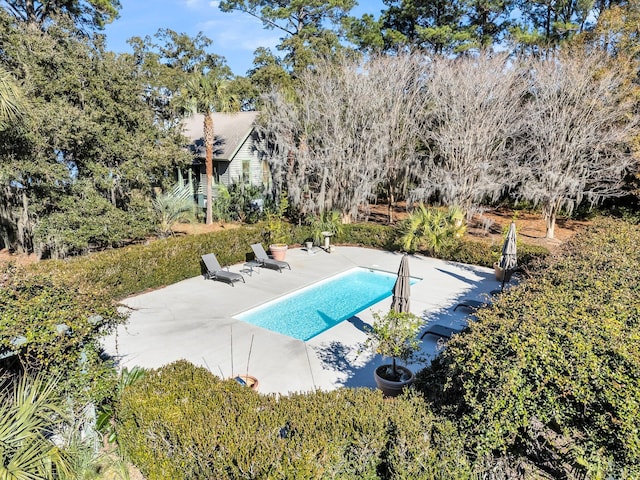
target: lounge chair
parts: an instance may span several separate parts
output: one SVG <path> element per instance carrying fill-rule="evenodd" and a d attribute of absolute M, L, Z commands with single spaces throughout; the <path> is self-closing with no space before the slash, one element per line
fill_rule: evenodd
<path fill-rule="evenodd" d="M 472 311 L 475 311 L 481 308 L 491 305 L 491 301 L 481 301 L 469 299 L 464 299 L 453 308 L 455 312 L 458 308 L 463 307 L 468 309 Z"/>
<path fill-rule="evenodd" d="M 449 339 L 452 335 L 456 333 L 460 333 L 465 328 L 455 328 L 449 327 L 442 325 L 436 324 L 427 328 L 423 333 L 419 339 L 422 339 L 428 334 L 432 335 L 446 339 Z"/>
<path fill-rule="evenodd" d="M 256 260 L 260 263 L 262 267 L 270 268 L 279 270 L 281 274 L 283 267 L 291 268 L 288 262 L 273 259 L 269 257 L 261 244 L 257 243 L 258 244 L 252 244 L 251 247 L 254 253 Z"/>
<path fill-rule="evenodd" d="M 205 279 L 209 279 L 225 281 L 234 286 L 235 282 L 241 281 L 245 282 L 243 275 L 229 271 L 222 268 L 216 257 L 213 253 L 200 256 L 206 268 Z"/>

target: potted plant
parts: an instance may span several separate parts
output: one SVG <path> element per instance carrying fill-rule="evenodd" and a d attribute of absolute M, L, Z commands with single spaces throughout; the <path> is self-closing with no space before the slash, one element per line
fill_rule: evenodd
<path fill-rule="evenodd" d="M 500 267 L 499 262 L 495 262 L 493 265 L 495 274 L 495 277 L 497 281 L 502 282 L 502 281 L 506 282 L 510 281 L 511 277 L 513 273 L 513 270 L 505 270 L 504 268 Z"/>
<path fill-rule="evenodd" d="M 286 242 L 287 238 L 288 227 L 285 218 L 285 214 L 288 207 L 288 201 L 286 193 L 284 191 L 280 196 L 279 202 L 275 211 L 267 211 L 267 225 L 266 238 L 269 245 L 269 249 L 274 259 L 282 261 L 285 259 L 288 246 Z"/>
<path fill-rule="evenodd" d="M 407 387 L 413 383 L 414 375 L 407 367 L 397 365 L 397 360 L 402 360 L 405 364 L 412 359 L 420 347 L 417 335 L 424 322 L 421 318 L 411 313 L 391 310 L 384 315 L 377 312 L 373 314 L 374 324 L 366 330 L 368 337 L 365 343 L 366 347 L 383 356 L 391 358 L 392 363 L 379 366 L 374 370 L 374 378 L 379 389 L 387 396 L 393 397 L 398 395 Z"/>

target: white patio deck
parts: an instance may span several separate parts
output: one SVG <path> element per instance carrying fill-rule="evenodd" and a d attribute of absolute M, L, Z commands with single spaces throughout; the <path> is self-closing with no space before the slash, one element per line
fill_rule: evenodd
<path fill-rule="evenodd" d="M 121 366 L 155 368 L 182 359 L 209 368 L 216 376 L 225 377 L 248 373 L 259 379 L 259 392 L 284 394 L 342 387 L 374 387 L 373 370 L 383 359 L 366 353 L 360 354 L 361 343 L 366 339 L 362 325 L 373 322 L 371 312 L 388 310 L 392 301 L 390 297 L 305 342 L 261 328 L 232 318 L 238 313 L 356 266 L 372 267 L 396 273 L 402 254 L 356 247 L 335 247 L 331 254 L 321 251 L 311 256 L 303 249 L 290 249 L 286 257 L 292 268 L 281 273 L 276 270 L 256 269 L 251 276 L 245 274 L 246 284 L 238 283 L 234 287 L 222 282 L 207 280 L 200 276 L 154 291 L 128 298 L 123 303 L 131 309 L 129 322 L 104 341 L 105 351 L 119 360 Z M 490 269 L 444 261 L 421 256 L 410 256 L 410 274 L 423 280 L 411 286 L 411 311 L 426 318 L 426 325 L 436 323 L 451 326 L 465 325 L 469 311 L 462 308 L 454 313 L 453 308 L 462 298 L 482 299 L 499 285 Z M 438 354 L 438 339 L 428 334 L 422 342 L 422 351 L 428 359 Z M 231 266 L 231 271 L 239 272 L 243 264 Z"/>

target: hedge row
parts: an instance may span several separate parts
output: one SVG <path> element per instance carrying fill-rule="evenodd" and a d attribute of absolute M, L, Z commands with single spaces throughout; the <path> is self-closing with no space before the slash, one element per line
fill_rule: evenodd
<path fill-rule="evenodd" d="M 59 273 L 66 278 L 73 278 L 82 283 L 104 288 L 115 300 L 147 290 L 164 286 L 201 274 L 200 256 L 214 251 L 223 266 L 245 261 L 251 251 L 250 244 L 263 241 L 265 234 L 264 223 L 224 230 L 206 234 L 170 238 L 154 241 L 146 245 L 136 245 L 114 250 L 109 250 L 67 260 L 42 262 L 36 266 L 39 271 L 46 270 Z M 396 249 L 397 233 L 393 227 L 373 224 L 354 224 L 343 226 L 341 234 L 334 239 L 335 243 L 362 246 L 392 250 Z M 499 258 L 501 246 L 463 240 L 454 247 L 440 254 L 441 258 L 465 263 L 490 266 Z M 527 264 L 532 258 L 546 255 L 548 251 L 543 248 L 519 245 L 519 264 Z M 309 227 L 290 227 L 288 231 L 288 244 L 302 244 L 310 235 Z"/>
<path fill-rule="evenodd" d="M 38 268 L 45 268 L 56 271 L 69 278 L 74 278 L 82 284 L 92 284 L 107 290 L 115 300 L 150 289 L 168 285 L 201 274 L 202 270 L 200 256 L 213 251 L 222 265 L 227 265 L 243 261 L 250 250 L 249 245 L 261 241 L 261 231 L 259 227 L 249 226 L 199 235 L 193 235 L 156 240 L 146 245 L 135 245 L 113 250 L 108 250 L 80 257 L 59 261 L 50 261 L 38 264 Z"/>
<path fill-rule="evenodd" d="M 381 393 L 365 389 L 341 389 L 334 391 L 277 398 L 258 394 L 232 381 L 221 381 L 204 369 L 180 361 L 150 373 L 140 382 L 126 389 L 119 403 L 117 428 L 120 445 L 148 480 L 211 478 L 222 479 L 256 478 L 303 479 L 329 478 L 354 479 L 368 478 L 403 479 L 471 478 L 471 468 L 466 459 L 462 440 L 449 421 L 436 418 L 426 409 L 422 400 L 414 396 L 391 401 L 383 399 Z"/>
<path fill-rule="evenodd" d="M 440 414 L 449 414 L 472 439 L 470 447 L 480 458 L 494 456 L 498 451 L 522 459 L 558 478 L 640 478 L 640 292 L 640 232 L 635 225 L 602 219 L 586 233 L 575 237 L 564 249 L 564 254 L 545 268 L 535 271 L 523 285 L 512 289 L 495 302 L 494 308 L 481 311 L 467 333 L 454 338 L 431 368 L 419 373 L 418 385 Z"/>

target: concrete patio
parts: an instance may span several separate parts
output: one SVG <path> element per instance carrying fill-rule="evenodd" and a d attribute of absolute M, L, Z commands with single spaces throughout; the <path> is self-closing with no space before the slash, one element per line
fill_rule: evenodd
<path fill-rule="evenodd" d="M 252 325 L 233 318 L 238 313 L 356 266 L 370 267 L 396 273 L 402 254 L 356 247 L 334 247 L 332 254 L 321 251 L 311 255 L 305 249 L 290 249 L 286 257 L 292 269 L 282 271 L 254 268 L 252 275 L 244 274 L 247 283 L 238 283 L 234 286 L 198 276 L 160 289 L 128 298 L 122 302 L 130 312 L 129 322 L 104 341 L 105 351 L 120 362 L 120 366 L 154 368 L 182 359 L 207 368 L 215 375 L 225 378 L 247 373 L 259 379 L 259 392 L 283 394 L 341 387 L 375 387 L 372 370 L 383 362 L 382 358 L 361 351 L 365 338 L 364 325 L 372 323 L 372 312 L 388 310 L 392 301 L 390 297 L 305 342 Z M 411 286 L 411 311 L 425 318 L 425 326 L 435 323 L 455 327 L 464 326 L 470 312 L 463 308 L 453 311 L 453 307 L 464 298 L 486 300 L 488 292 L 499 287 L 492 269 L 443 261 L 418 255 L 409 257 L 410 274 L 423 280 Z M 427 334 L 422 342 L 422 352 L 428 361 L 438 353 L 443 344 L 435 337 Z M 231 271 L 240 272 L 244 264 L 231 266 Z M 416 372 L 422 365 L 416 365 L 411 368 Z"/>

